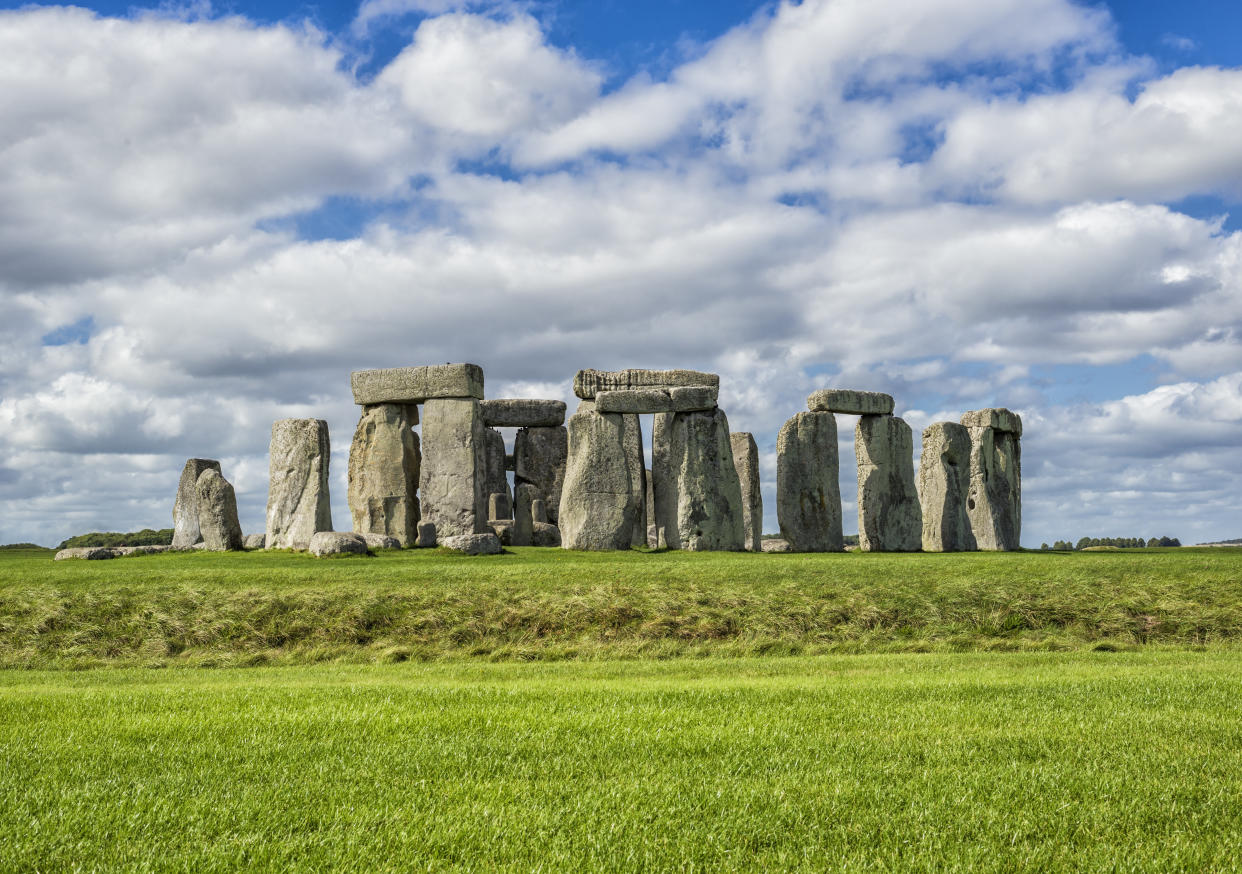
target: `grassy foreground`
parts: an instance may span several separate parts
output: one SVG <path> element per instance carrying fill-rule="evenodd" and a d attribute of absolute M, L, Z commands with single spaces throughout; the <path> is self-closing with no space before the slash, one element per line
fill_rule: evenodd
<path fill-rule="evenodd" d="M 0 551 L 0 667 L 41 668 L 128 666 L 295 664 L 330 661 L 389 662 L 458 659 L 516 660 L 605 659 L 923 651 L 1130 649 L 1141 647 L 1232 647 L 1242 640 L 1242 550 L 1184 549 L 1065 553 L 755 555 L 710 553 L 584 553 L 526 547 L 499 556 L 467 557 L 440 550 L 394 551 L 329 561 L 287 552 L 165 554 L 103 561 L 52 562 L 48 551 Z"/>
<path fill-rule="evenodd" d="M 907 655 L 613 663 L 330 665 L 263 670 L 0 672 L 0 865 L 5 871 L 141 871 L 684 870 L 1237 871 L 1242 844 L 1242 652 L 1147 651 L 1142 653 Z"/>

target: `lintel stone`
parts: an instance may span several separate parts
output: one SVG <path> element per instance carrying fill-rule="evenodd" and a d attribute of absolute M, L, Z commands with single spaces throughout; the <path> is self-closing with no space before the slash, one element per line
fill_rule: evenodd
<path fill-rule="evenodd" d="M 494 399 L 480 401 L 480 410 L 485 426 L 492 427 L 556 427 L 564 424 L 566 413 L 566 404 L 559 400 L 519 399 Z"/>
<path fill-rule="evenodd" d="M 709 385 L 652 389 L 600 390 L 594 398 L 595 409 L 600 412 L 636 413 L 637 414 L 675 412 L 709 411 L 717 407 L 718 387 Z"/>
<path fill-rule="evenodd" d="M 1022 432 L 1022 424 L 1020 416 L 1005 408 L 988 408 L 979 410 L 966 412 L 961 416 L 960 423 L 967 428 L 990 427 L 997 431 L 1013 433 L 1021 437 Z"/>
<path fill-rule="evenodd" d="M 409 404 L 420 404 L 429 399 L 462 398 L 482 398 L 484 393 L 484 376 L 481 366 L 465 363 L 355 371 L 350 375 L 355 404 L 363 405 L 386 403 Z"/>
<path fill-rule="evenodd" d="M 585 400 L 593 400 L 599 392 L 638 389 L 667 389 L 692 386 L 708 386 L 719 390 L 719 375 L 691 370 L 658 370 L 632 369 L 617 371 L 600 371 L 587 369 L 578 371 L 574 380 L 575 396 Z"/>
<path fill-rule="evenodd" d="M 807 399 L 808 409 L 813 412 L 830 412 L 851 415 L 892 415 L 894 408 L 894 400 L 892 396 L 884 393 L 839 389 L 824 389 L 813 392 Z"/>

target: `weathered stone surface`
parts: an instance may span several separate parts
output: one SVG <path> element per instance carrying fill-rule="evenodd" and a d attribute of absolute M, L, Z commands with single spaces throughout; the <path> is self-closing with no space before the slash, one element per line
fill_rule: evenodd
<path fill-rule="evenodd" d="M 531 501 L 531 512 L 533 523 L 548 523 L 547 508 L 546 501 L 541 497 Z"/>
<path fill-rule="evenodd" d="M 512 519 L 506 520 L 489 520 L 488 526 L 497 536 L 500 539 L 502 546 L 512 546 L 512 535 L 514 524 Z"/>
<path fill-rule="evenodd" d="M 488 516 L 489 524 L 495 521 L 512 519 L 512 507 L 510 501 L 510 496 L 506 493 L 499 493 L 494 493 L 489 496 L 489 507 Z"/>
<path fill-rule="evenodd" d="M 535 521 L 533 525 L 532 536 L 532 545 L 542 547 L 558 547 L 562 545 L 560 532 L 557 526 L 544 522 Z"/>
<path fill-rule="evenodd" d="M 188 547 L 201 540 L 197 502 L 196 486 L 199 477 L 205 470 L 212 469 L 220 471 L 219 461 L 209 459 L 191 458 L 186 461 L 180 479 L 173 511 L 174 531 L 172 546 Z"/>
<path fill-rule="evenodd" d="M 741 489 L 734 461 L 726 416 L 721 409 L 708 412 L 675 413 L 660 426 L 666 431 L 662 438 L 667 445 L 661 448 L 660 472 L 673 486 L 661 497 L 659 484 L 656 498 L 657 530 L 663 533 L 663 544 L 671 549 L 684 549 L 693 551 L 724 550 L 736 551 L 745 548 Z M 656 480 L 655 438 L 653 434 L 653 480 Z"/>
<path fill-rule="evenodd" d="M 420 493 L 423 517 L 434 523 L 440 540 L 453 535 L 480 533 L 486 528 L 487 500 L 483 473 L 485 464 L 485 430 L 478 412 L 478 401 L 471 399 L 428 399 L 423 409 Z"/>
<path fill-rule="evenodd" d="M 742 502 L 744 542 L 745 550 L 757 552 L 761 550 L 763 510 L 760 484 L 759 461 L 757 445 L 752 434 L 745 432 L 733 432 L 730 437 L 734 461 L 740 485 Z"/>
<path fill-rule="evenodd" d="M 658 535 L 656 526 L 655 493 L 653 481 L 653 475 L 651 469 L 645 469 L 644 474 L 646 493 L 646 499 L 645 504 L 647 525 L 646 530 L 648 547 L 653 549 L 658 548 Z M 654 435 L 653 431 L 653 455 L 654 453 Z"/>
<path fill-rule="evenodd" d="M 626 456 L 634 502 L 639 509 L 639 515 L 637 523 L 632 530 L 631 546 L 645 546 L 647 539 L 646 533 L 648 524 L 646 512 L 646 479 L 645 475 L 646 465 L 640 419 L 638 414 L 623 414 L 624 426 L 624 441 Z"/>
<path fill-rule="evenodd" d="M 503 551 L 501 542 L 496 534 L 488 532 L 450 536 L 440 540 L 440 546 L 469 555 L 488 555 L 499 554 Z"/>
<path fill-rule="evenodd" d="M 711 386 L 689 386 L 667 389 L 640 389 L 599 391 L 593 401 L 596 411 L 641 414 L 711 410 L 717 406 L 718 388 Z"/>
<path fill-rule="evenodd" d="M 858 467 L 858 517 L 860 550 L 870 552 L 912 552 L 921 550 L 922 519 L 919 499 L 914 480 L 912 432 L 908 424 L 900 418 L 884 415 L 867 415 L 860 418 L 855 430 L 855 451 Z"/>
<path fill-rule="evenodd" d="M 928 552 L 972 551 L 977 548 L 967 512 L 967 500 L 970 482 L 969 468 L 971 449 L 970 435 L 967 428 L 957 423 L 945 422 L 931 425 L 923 431 L 921 458 L 918 473 L 918 485 L 922 514 L 921 548 Z"/>
<path fill-rule="evenodd" d="M 361 405 L 384 404 L 420 404 L 430 399 L 457 398 L 484 398 L 484 378 L 482 368 L 473 364 L 446 364 L 418 367 L 409 367 L 356 371 L 351 374 L 351 383 L 355 403 Z"/>
<path fill-rule="evenodd" d="M 243 546 L 243 536 L 237 513 L 235 493 L 232 485 L 215 468 L 209 468 L 200 475 L 196 485 L 200 530 L 207 549 L 213 551 L 241 550 Z"/>
<path fill-rule="evenodd" d="M 492 428 L 485 427 L 483 431 L 482 466 L 482 488 L 488 502 L 488 519 L 502 519 L 511 518 L 513 497 L 504 463 L 506 453 L 503 435 L 498 431 Z M 503 494 L 505 499 L 503 506 L 496 509 L 504 509 L 503 515 L 493 515 L 491 504 L 491 497 L 497 494 Z"/>
<path fill-rule="evenodd" d="M 535 486 L 547 502 L 548 522 L 559 525 L 559 512 L 568 454 L 568 433 L 565 426 L 547 428 L 527 428 L 518 431 L 515 440 L 515 484 L 528 483 Z"/>
<path fill-rule="evenodd" d="M 649 527 L 656 529 L 648 534 L 648 541 L 652 548 L 677 548 L 670 545 L 670 537 L 673 544 L 680 542 L 677 527 L 677 472 L 672 463 L 671 452 L 671 437 L 674 413 L 653 415 L 651 485 L 653 493 L 650 504 Z"/>
<path fill-rule="evenodd" d="M 761 551 L 765 553 L 788 553 L 793 552 L 793 548 L 787 540 L 775 538 L 761 540 Z"/>
<path fill-rule="evenodd" d="M 367 541 L 362 534 L 351 532 L 320 531 L 312 535 L 309 544 L 309 552 L 316 557 L 347 553 L 352 554 L 366 554 L 368 550 Z"/>
<path fill-rule="evenodd" d="M 777 508 L 780 531 L 793 552 L 843 551 L 843 538 L 836 422 L 834 414 L 829 412 L 802 412 L 787 421 L 779 432 L 777 446 Z"/>
<path fill-rule="evenodd" d="M 527 483 L 523 483 L 516 486 L 514 500 L 514 522 L 511 538 L 513 546 L 527 546 L 532 545 L 532 535 L 534 519 L 532 505 L 540 493 L 536 487 Z"/>
<path fill-rule="evenodd" d="M 519 399 L 494 399 L 480 401 L 480 409 L 485 425 L 492 427 L 558 427 L 564 425 L 566 414 L 566 404 L 559 400 Z"/>
<path fill-rule="evenodd" d="M 992 427 L 968 427 L 971 439 L 970 482 L 967 500 L 967 514 L 979 549 L 993 551 L 1015 550 L 1020 548 L 1021 518 L 1021 461 L 1020 438 L 1017 432 L 998 430 Z"/>
<path fill-rule="evenodd" d="M 632 472 L 626 443 L 627 427 L 623 414 L 587 412 L 575 414 L 568 422 L 568 460 L 558 514 L 563 548 L 593 550 L 628 549 L 632 542 L 634 527 L 641 525 L 642 509 L 636 499 L 642 492 L 631 482 Z"/>
<path fill-rule="evenodd" d="M 54 555 L 54 561 L 73 560 L 103 560 L 117 558 L 120 554 L 114 548 L 104 547 L 79 547 L 62 549 Z"/>
<path fill-rule="evenodd" d="M 375 533 L 362 533 L 361 536 L 363 537 L 368 549 L 402 549 L 403 545 L 399 539 L 395 537 L 387 535 Z"/>
<path fill-rule="evenodd" d="M 965 412 L 960 419 L 960 423 L 967 428 L 976 428 L 989 427 L 999 431 L 1013 433 L 1020 437 L 1022 433 L 1022 424 L 1020 416 L 1005 408 L 989 408 Z"/>
<path fill-rule="evenodd" d="M 686 386 L 706 386 L 719 389 L 719 375 L 689 370 L 655 370 L 633 369 L 607 372 L 587 369 L 578 371 L 574 380 L 574 394 L 581 399 L 593 400 L 598 392 L 607 391 L 641 389 L 669 389 Z"/>
<path fill-rule="evenodd" d="M 437 533 L 435 524 L 427 521 L 419 522 L 418 529 L 418 536 L 414 545 L 419 548 L 431 548 L 437 546 Z"/>
<path fill-rule="evenodd" d="M 140 546 L 133 546 L 111 547 L 117 557 L 125 557 L 139 555 L 157 554 L 165 552 L 172 551 L 173 547 L 169 545 L 142 545 Z"/>
<path fill-rule="evenodd" d="M 307 549 L 311 538 L 317 531 L 330 531 L 332 527 L 329 488 L 330 441 L 327 422 L 319 419 L 283 419 L 273 423 L 270 450 L 270 478 L 266 520 L 266 544 L 269 549 Z"/>
<path fill-rule="evenodd" d="M 418 423 L 417 406 L 396 404 L 380 404 L 363 407 L 350 449 L 348 475 L 348 502 L 355 532 L 394 536 L 403 544 L 413 544 L 421 511 L 417 495 L 421 458 L 419 436 L 411 428 Z"/>
<path fill-rule="evenodd" d="M 265 548 L 266 542 L 266 534 L 254 534 L 246 535 L 243 540 L 243 548 L 247 550 L 260 550 Z"/>
<path fill-rule="evenodd" d="M 889 394 L 841 389 L 824 389 L 812 393 L 807 399 L 808 409 L 814 412 L 829 412 L 856 415 L 891 415 L 894 409 L 894 399 Z"/>

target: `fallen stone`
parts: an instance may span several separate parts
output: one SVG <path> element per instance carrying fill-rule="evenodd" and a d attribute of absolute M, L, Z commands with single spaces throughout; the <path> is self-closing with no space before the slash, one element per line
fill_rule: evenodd
<path fill-rule="evenodd" d="M 309 550 L 311 554 L 317 557 L 340 554 L 367 554 L 368 546 L 366 538 L 361 534 L 353 532 L 343 532 L 321 531 L 315 533 L 312 537 L 309 544 Z"/>
<path fill-rule="evenodd" d="M 116 557 L 125 557 L 137 555 L 158 554 L 174 550 L 171 545 L 141 545 L 139 546 L 132 546 L 112 547 Z"/>
<path fill-rule="evenodd" d="M 499 554 L 503 551 L 501 542 L 495 533 L 475 533 L 446 537 L 439 543 L 443 547 L 469 555 L 488 555 Z"/>
<path fill-rule="evenodd" d="M 172 545 L 179 547 L 188 547 L 201 540 L 197 502 L 196 485 L 199 477 L 205 470 L 212 469 L 220 471 L 220 463 L 215 460 L 196 458 L 186 460 L 180 479 L 173 510 L 174 530 Z"/>
<path fill-rule="evenodd" d="M 855 415 L 891 415 L 894 409 L 894 400 L 891 395 L 882 393 L 840 389 L 824 389 L 812 393 L 807 399 L 808 409 L 814 412 L 828 412 Z"/>
<path fill-rule="evenodd" d="M 1020 416 L 1005 408 L 989 408 L 980 410 L 965 412 L 960 419 L 960 423 L 967 428 L 991 427 L 997 431 L 1013 433 L 1020 437 L 1022 433 L 1022 424 Z"/>
<path fill-rule="evenodd" d="M 627 428 L 623 414 L 587 412 L 574 414 L 568 422 L 568 458 L 558 516 L 563 548 L 584 550 L 627 550 L 632 543 L 634 527 L 641 525 L 642 508 L 634 498 L 642 493 L 631 481 L 631 466 L 626 442 Z"/>
<path fill-rule="evenodd" d="M 761 551 L 765 553 L 790 553 L 794 551 L 790 543 L 784 539 L 774 538 L 769 539 L 765 539 L 761 541 Z"/>
<path fill-rule="evenodd" d="M 387 535 L 372 533 L 360 533 L 369 549 L 393 549 L 398 550 L 403 548 L 401 541 L 397 538 Z"/>
<path fill-rule="evenodd" d="M 434 523 L 428 522 L 420 522 L 418 526 L 418 533 L 415 546 L 419 548 L 431 548 L 437 546 L 437 532 Z"/>
<path fill-rule="evenodd" d="M 977 546 L 970 524 L 966 504 L 969 492 L 971 443 L 969 429 L 957 423 L 945 422 L 931 425 L 923 431 L 921 460 L 918 471 L 918 486 L 922 516 L 921 546 L 927 552 L 974 551 Z"/>
<path fill-rule="evenodd" d="M 512 494 L 504 464 L 506 452 L 503 435 L 493 428 L 485 427 L 483 431 L 482 460 L 482 488 L 487 499 L 488 518 L 512 518 Z M 491 497 L 497 494 L 504 494 L 504 512 L 496 516 L 491 507 Z"/>
<path fill-rule="evenodd" d="M 196 485 L 200 526 L 205 548 L 212 551 L 230 551 L 243 549 L 243 537 L 237 513 L 235 493 L 232 485 L 222 477 L 219 471 L 209 468 L 201 474 Z"/>
<path fill-rule="evenodd" d="M 515 484 L 527 483 L 536 487 L 546 502 L 549 523 L 559 524 L 559 513 L 568 455 L 568 433 L 565 426 L 544 428 L 527 428 L 519 430 L 515 438 L 515 455 L 514 478 Z"/>
<path fill-rule="evenodd" d="M 532 537 L 532 545 L 540 547 L 559 547 L 562 545 L 560 532 L 557 526 L 544 522 L 535 521 L 533 524 Z"/>
<path fill-rule="evenodd" d="M 836 422 L 832 412 L 802 412 L 789 419 L 780 430 L 777 445 L 777 508 L 780 531 L 792 550 L 798 552 L 843 551 L 843 538 Z"/>
<path fill-rule="evenodd" d="M 243 548 L 247 550 L 260 550 L 265 548 L 266 542 L 266 534 L 251 534 L 245 536 L 243 540 Z"/>
<path fill-rule="evenodd" d="M 316 419 L 284 419 L 273 422 L 270 452 L 270 478 L 266 520 L 266 545 L 272 549 L 307 549 L 311 538 L 317 531 L 330 531 L 332 527 L 329 487 L 330 444 L 327 421 Z"/>
<path fill-rule="evenodd" d="M 967 512 L 978 549 L 992 551 L 1016 550 L 1020 548 L 1021 518 L 1021 461 L 1020 438 L 1017 431 L 996 429 L 990 426 L 967 426 L 971 438 L 970 483 L 967 498 Z"/>
<path fill-rule="evenodd" d="M 417 493 L 420 473 L 421 455 L 419 436 L 412 429 L 418 422 L 417 406 L 397 404 L 379 404 L 363 407 L 350 449 L 348 475 L 348 502 L 355 532 L 394 536 L 403 544 L 413 544 L 421 511 Z"/>
<path fill-rule="evenodd" d="M 639 389 L 668 389 L 687 386 L 706 386 L 719 390 L 719 375 L 689 370 L 655 370 L 633 369 L 607 372 L 587 369 L 578 371 L 574 380 L 574 393 L 580 399 L 593 400 L 598 392 Z"/>
<path fill-rule="evenodd" d="M 663 531 L 664 547 L 694 551 L 741 551 L 745 546 L 741 489 L 731 447 L 727 416 L 718 408 L 709 412 L 675 413 L 665 425 L 667 433 L 667 458 L 661 461 L 662 474 L 674 483 L 672 494 L 662 501 L 657 492 L 657 514 L 664 513 L 664 518 L 657 518 L 657 529 Z M 655 461 L 653 436 L 653 466 Z"/>
<path fill-rule="evenodd" d="M 485 430 L 478 412 L 478 401 L 471 399 L 428 399 L 423 408 L 420 492 L 423 518 L 435 524 L 438 537 L 480 533 L 486 527 L 487 495 L 484 490 Z"/>
<path fill-rule="evenodd" d="M 761 552 L 763 510 L 760 483 L 758 450 L 753 435 L 747 432 L 734 432 L 730 434 L 733 457 L 741 490 L 743 521 L 744 544 L 746 551 Z"/>
<path fill-rule="evenodd" d="M 114 548 L 106 547 L 79 547 L 62 549 L 54 555 L 54 561 L 73 560 L 104 560 L 119 557 L 119 553 Z"/>
<path fill-rule="evenodd" d="M 564 425 L 566 414 L 566 404 L 559 400 L 515 399 L 494 399 L 480 401 L 480 409 L 485 425 L 492 427 L 558 427 Z"/>
<path fill-rule="evenodd" d="M 860 418 L 855 430 L 855 451 L 858 468 L 858 517 L 860 550 L 867 552 L 915 552 L 921 549 L 922 520 L 919 499 L 914 479 L 912 433 L 908 424 L 900 418 L 884 415 L 865 415 Z"/>
<path fill-rule="evenodd" d="M 535 486 L 523 482 L 515 488 L 513 523 L 511 541 L 513 546 L 532 546 L 533 517 L 532 504 L 539 494 Z"/>
<path fill-rule="evenodd" d="M 430 399 L 457 398 L 484 398 L 484 377 L 482 368 L 473 364 L 446 364 L 418 367 L 409 367 L 356 371 L 351 374 L 351 383 L 355 403 L 359 405 L 388 404 L 421 404 Z"/>

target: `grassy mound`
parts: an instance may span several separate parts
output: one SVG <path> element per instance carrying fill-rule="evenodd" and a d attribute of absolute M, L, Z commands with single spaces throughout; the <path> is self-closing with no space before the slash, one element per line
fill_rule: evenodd
<path fill-rule="evenodd" d="M 613 659 L 920 651 L 1130 649 L 1146 646 L 1179 647 L 1230 646 L 1242 639 L 1242 551 L 1207 549 L 953 555 L 600 553 L 528 548 L 493 557 L 467 557 L 439 550 L 386 552 L 331 562 L 287 552 L 183 553 L 87 562 L 52 562 L 47 551 L 0 552 L 0 666 L 24 668 L 186 664 L 216 666 L 330 661 Z"/>

